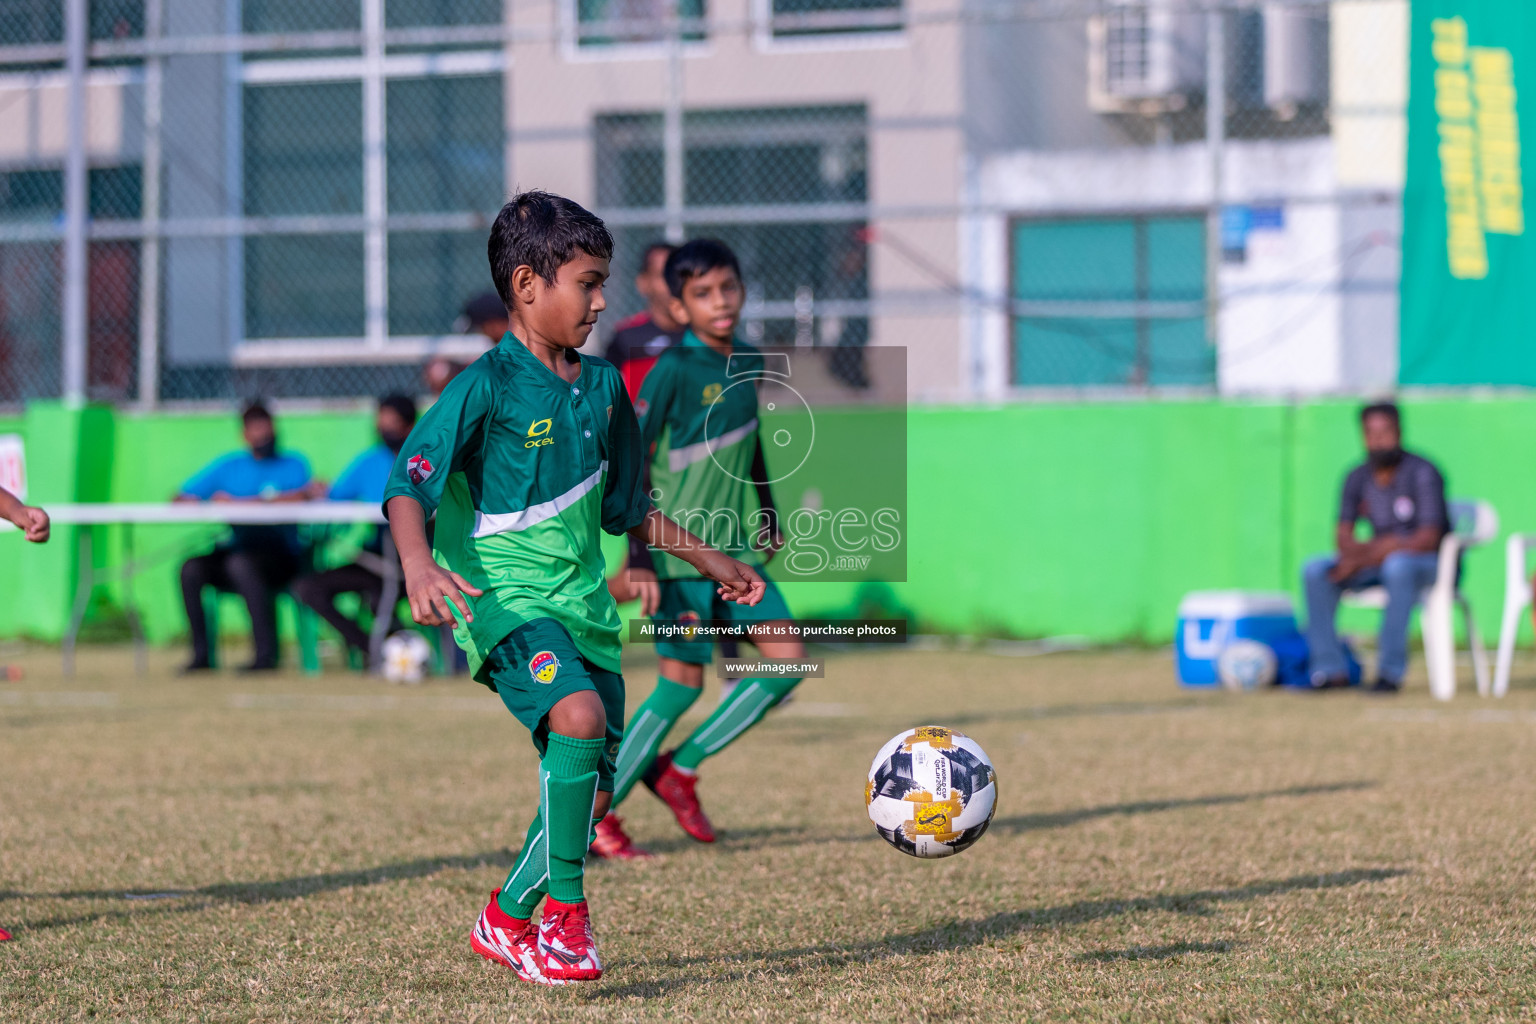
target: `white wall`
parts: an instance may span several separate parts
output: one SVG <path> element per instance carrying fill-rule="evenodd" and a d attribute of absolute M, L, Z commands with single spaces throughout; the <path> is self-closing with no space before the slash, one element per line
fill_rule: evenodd
<path fill-rule="evenodd" d="M 1381 388 L 1395 378 L 1396 308 L 1396 205 L 1393 197 L 1341 195 L 1336 178 L 1336 153 L 1332 139 L 1230 141 L 1225 152 L 1224 191 L 1227 204 L 1281 205 L 1284 226 L 1250 233 L 1243 264 L 1222 263 L 1218 273 L 1221 307 L 1217 361 L 1219 390 L 1224 393 L 1316 393 Z M 1009 289 L 1008 223 L 1015 217 L 1207 210 L 1211 189 L 1211 157 L 1202 142 L 1140 149 L 1009 153 L 986 160 L 979 169 L 981 202 L 990 212 L 976 221 L 978 256 L 973 276 L 988 295 L 1006 296 Z M 997 309 L 978 316 L 967 336 L 978 345 L 982 392 L 996 397 L 1009 391 L 1010 324 L 1005 312 Z"/>

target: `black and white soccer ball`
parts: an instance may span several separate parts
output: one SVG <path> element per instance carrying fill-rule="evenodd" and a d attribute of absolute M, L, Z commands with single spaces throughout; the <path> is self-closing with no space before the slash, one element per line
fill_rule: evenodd
<path fill-rule="evenodd" d="M 974 739 L 942 726 L 923 726 L 900 733 L 883 746 L 871 764 L 866 790 L 867 813 L 882 838 L 902 852 L 921 858 L 942 858 L 961 852 L 975 843 L 988 828 L 995 810 L 996 776 L 990 760 Z"/>

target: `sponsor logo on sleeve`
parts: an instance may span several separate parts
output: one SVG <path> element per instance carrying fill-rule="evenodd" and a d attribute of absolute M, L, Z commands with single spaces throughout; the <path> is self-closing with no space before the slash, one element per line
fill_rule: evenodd
<path fill-rule="evenodd" d="M 528 668 L 533 679 L 544 684 L 552 683 L 556 677 L 560 664 L 558 659 L 552 651 L 544 650 L 534 654 L 529 663 Z"/>
<path fill-rule="evenodd" d="M 407 462 L 407 474 L 411 484 L 420 485 L 432 475 L 434 468 L 428 459 L 422 454 L 418 454 L 411 457 Z"/>
<path fill-rule="evenodd" d="M 634 403 L 634 408 L 637 416 L 644 417 L 648 412 L 649 408 L 649 404 L 648 400 L 642 399 L 637 399 Z"/>

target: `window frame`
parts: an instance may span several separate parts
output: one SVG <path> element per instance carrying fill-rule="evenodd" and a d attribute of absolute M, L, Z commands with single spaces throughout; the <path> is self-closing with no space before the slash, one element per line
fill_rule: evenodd
<path fill-rule="evenodd" d="M 655 60 L 668 59 L 674 44 L 671 39 L 664 38 L 648 42 L 590 43 L 585 45 L 581 40 L 581 24 L 579 18 L 579 0 L 561 0 L 558 6 L 560 51 L 563 58 L 572 63 Z M 683 58 L 709 57 L 715 53 L 712 24 L 706 0 L 704 0 L 701 35 L 698 39 L 684 39 L 677 45 Z"/>
<path fill-rule="evenodd" d="M 1022 224 L 1050 224 L 1186 218 L 1203 220 L 1205 232 L 1210 232 L 1209 210 L 1198 206 L 1173 205 L 1150 207 L 1111 206 L 1085 209 L 1067 209 L 1042 212 L 1016 212 L 1006 216 L 1005 311 L 1007 327 L 1007 387 L 1011 392 L 1048 393 L 1054 394 L 1114 392 L 1204 393 L 1215 390 L 1220 379 L 1220 347 L 1212 346 L 1210 380 L 1204 383 L 1160 385 L 1149 382 L 1143 384 L 1119 383 L 1033 384 L 1019 382 L 1018 327 L 1022 317 L 1015 310 L 1021 298 L 1015 294 L 1015 273 L 1019 256 L 1017 228 Z M 1196 303 L 1179 303 L 1175 300 L 1146 300 L 1146 305 L 1199 305 L 1201 320 L 1207 320 L 1210 314 L 1211 268 L 1206 266 L 1202 298 Z M 1179 317 L 1103 317 L 1107 319 L 1169 320 L 1178 321 Z"/>
<path fill-rule="evenodd" d="M 243 109 L 246 87 L 359 82 L 363 91 L 363 143 L 359 166 L 364 182 L 364 207 L 361 214 L 289 218 L 242 217 L 239 233 L 232 236 L 238 256 L 233 260 L 231 290 L 243 311 L 246 295 L 244 239 L 259 235 L 360 234 L 364 249 L 364 334 L 353 336 L 249 338 L 243 316 L 229 353 L 232 367 L 319 365 L 337 363 L 405 363 L 437 352 L 461 357 L 484 350 L 445 331 L 442 335 L 392 335 L 389 330 L 389 234 L 403 230 L 426 232 L 482 229 L 485 211 L 392 215 L 388 208 L 387 87 L 391 80 L 456 77 L 496 77 L 504 83 L 512 59 L 504 46 L 422 53 L 386 53 L 382 41 L 382 7 L 378 0 L 365 0 L 365 45 L 362 53 L 310 58 L 267 58 L 241 61 L 230 87 L 237 91 L 235 109 Z M 238 146 L 242 162 L 246 144 L 242 117 Z M 501 132 L 507 129 L 503 110 Z"/>
<path fill-rule="evenodd" d="M 774 27 L 773 0 L 750 0 L 753 48 L 764 53 L 803 53 L 895 49 L 909 46 L 911 39 L 908 0 L 899 0 L 894 9 L 899 16 L 899 24 L 886 28 L 859 29 L 855 28 L 837 29 L 799 34 L 778 34 Z"/>

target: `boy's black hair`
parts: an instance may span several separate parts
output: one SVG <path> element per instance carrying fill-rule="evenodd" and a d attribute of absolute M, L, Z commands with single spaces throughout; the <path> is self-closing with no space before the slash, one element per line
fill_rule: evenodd
<path fill-rule="evenodd" d="M 389 409 L 393 411 L 408 425 L 414 425 L 417 419 L 417 406 L 414 399 L 406 395 L 398 393 L 391 393 L 380 398 L 378 404 L 380 409 Z"/>
<path fill-rule="evenodd" d="M 739 280 L 742 276 L 739 262 L 732 249 L 721 240 L 704 238 L 691 240 L 679 247 L 669 256 L 664 271 L 667 286 L 674 298 L 681 298 L 684 286 L 688 280 L 720 268 L 728 268 L 734 271 Z"/>
<path fill-rule="evenodd" d="M 509 289 L 510 275 L 518 266 L 527 265 L 548 283 L 553 284 L 560 267 L 573 259 L 577 249 L 595 258 L 611 259 L 614 247 L 613 238 L 601 219 L 571 200 L 541 190 L 529 190 L 517 195 L 501 209 L 490 231 L 487 250 L 492 275 L 498 295 L 509 311 L 512 305 Z"/>
<path fill-rule="evenodd" d="M 1382 401 L 1365 405 L 1360 412 L 1359 417 L 1362 424 L 1370 417 L 1374 415 L 1382 415 L 1391 419 L 1397 428 L 1401 430 L 1401 417 L 1399 408 L 1395 402 L 1389 401 Z"/>
<path fill-rule="evenodd" d="M 254 399 L 246 405 L 241 414 L 242 425 L 248 424 L 254 421 L 262 420 L 269 423 L 273 422 L 273 415 L 261 399 Z"/>

